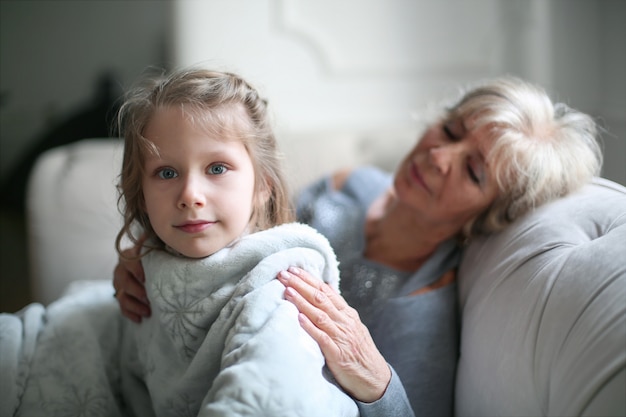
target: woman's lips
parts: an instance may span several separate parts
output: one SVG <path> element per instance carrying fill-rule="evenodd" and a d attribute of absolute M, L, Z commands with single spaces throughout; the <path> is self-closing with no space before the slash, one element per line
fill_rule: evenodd
<path fill-rule="evenodd" d="M 197 233 L 201 232 L 205 230 L 216 222 L 202 221 L 193 221 L 174 226 L 178 229 L 183 231 L 187 233 Z"/>
<path fill-rule="evenodd" d="M 412 162 L 410 172 L 411 178 L 413 182 L 417 184 L 421 187 L 425 189 L 428 193 L 432 193 L 430 189 L 425 182 L 416 164 Z"/>

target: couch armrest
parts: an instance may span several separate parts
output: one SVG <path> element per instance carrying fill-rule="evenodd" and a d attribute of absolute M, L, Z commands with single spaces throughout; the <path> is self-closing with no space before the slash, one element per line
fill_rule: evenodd
<path fill-rule="evenodd" d="M 26 197 L 26 213 L 30 276 L 34 301 L 47 304 L 60 296 L 67 286 L 73 281 L 102 279 L 111 280 L 113 268 L 117 262 L 117 255 L 114 246 L 115 238 L 121 227 L 121 216 L 117 209 L 117 197 L 116 182 L 122 159 L 122 141 L 115 139 L 91 139 L 52 149 L 41 155 L 32 170 Z"/>
<path fill-rule="evenodd" d="M 465 250 L 459 273 L 459 290 L 462 318 L 461 355 L 457 375 L 456 404 L 458 416 L 492 415 L 577 416 L 602 411 L 604 415 L 620 415 L 626 407 L 624 372 L 626 368 L 626 249 L 626 188 L 608 180 L 597 179 L 577 193 L 548 204 L 520 219 L 502 232 L 485 239 L 477 239 Z"/>

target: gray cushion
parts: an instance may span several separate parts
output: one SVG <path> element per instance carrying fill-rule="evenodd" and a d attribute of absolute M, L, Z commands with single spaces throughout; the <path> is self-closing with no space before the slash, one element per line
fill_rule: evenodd
<path fill-rule="evenodd" d="M 459 285 L 462 320 L 461 355 L 457 376 L 456 409 L 460 416 L 626 415 L 626 243 L 626 188 L 608 180 L 597 179 L 581 191 L 540 208 L 499 234 L 472 242 L 465 252 L 459 272 Z"/>

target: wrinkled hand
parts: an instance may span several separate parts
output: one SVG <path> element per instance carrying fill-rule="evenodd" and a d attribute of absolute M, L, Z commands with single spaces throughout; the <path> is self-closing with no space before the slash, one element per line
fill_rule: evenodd
<path fill-rule="evenodd" d="M 313 277 L 307 272 L 297 268 L 289 268 L 288 271 L 283 271 L 278 274 L 278 280 L 286 286 L 285 298 L 296 306 L 300 312 L 299 319 L 302 326 L 319 345 L 329 368 L 338 382 L 354 399 L 364 402 L 374 402 L 382 397 L 391 379 L 391 372 L 386 361 L 376 347 L 366 326 L 362 323 L 356 310 L 349 306 L 346 301 L 327 284 Z"/>
<path fill-rule="evenodd" d="M 144 284 L 145 280 L 143 268 L 140 260 L 134 259 L 139 253 L 141 247 L 141 243 L 136 246 L 123 251 L 123 256 L 119 256 L 119 261 L 114 270 L 113 285 L 115 289 L 115 296 L 120 306 L 123 315 L 135 322 L 140 323 L 143 317 L 148 317 L 151 313 Z"/>

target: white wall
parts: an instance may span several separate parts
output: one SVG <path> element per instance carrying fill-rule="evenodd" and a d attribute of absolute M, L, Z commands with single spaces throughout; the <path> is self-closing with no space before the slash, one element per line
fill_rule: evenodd
<path fill-rule="evenodd" d="M 471 1 L 369 0 L 212 0 L 179 0 L 175 2 L 174 62 L 179 66 L 199 64 L 221 66 L 241 73 L 263 88 L 274 107 L 279 126 L 296 131 L 336 128 L 347 129 L 389 126 L 398 123 L 408 124 L 412 113 L 454 86 L 481 77 L 494 75 L 499 69 L 501 49 L 498 40 L 490 37 L 498 28 L 498 0 Z"/>
<path fill-rule="evenodd" d="M 601 119 L 610 133 L 605 136 L 606 155 L 605 176 L 626 184 L 626 0 L 183 0 L 161 1 L 139 0 L 1 0 L 0 5 L 0 180 L 35 138 L 68 113 L 82 106 L 93 94 L 95 78 L 104 70 L 114 70 L 121 86 L 129 85 L 147 65 L 164 66 L 202 64 L 231 69 L 242 73 L 264 89 L 273 106 L 279 131 L 348 130 L 412 125 L 411 113 L 454 92 L 456 87 L 467 82 L 510 72 L 545 85 L 555 96 Z"/>
<path fill-rule="evenodd" d="M 625 76 L 626 2 L 619 0 L 214 0 L 176 0 L 174 4 L 174 62 L 177 66 L 204 65 L 237 71 L 260 86 L 272 103 L 279 131 L 294 132 L 335 129 L 350 130 L 389 126 L 405 126 L 411 123 L 411 113 L 448 96 L 461 84 L 506 73 L 520 76 L 543 85 L 559 100 L 599 118 L 610 133 L 605 136 L 606 159 L 604 175 L 626 185 L 626 93 Z"/>

